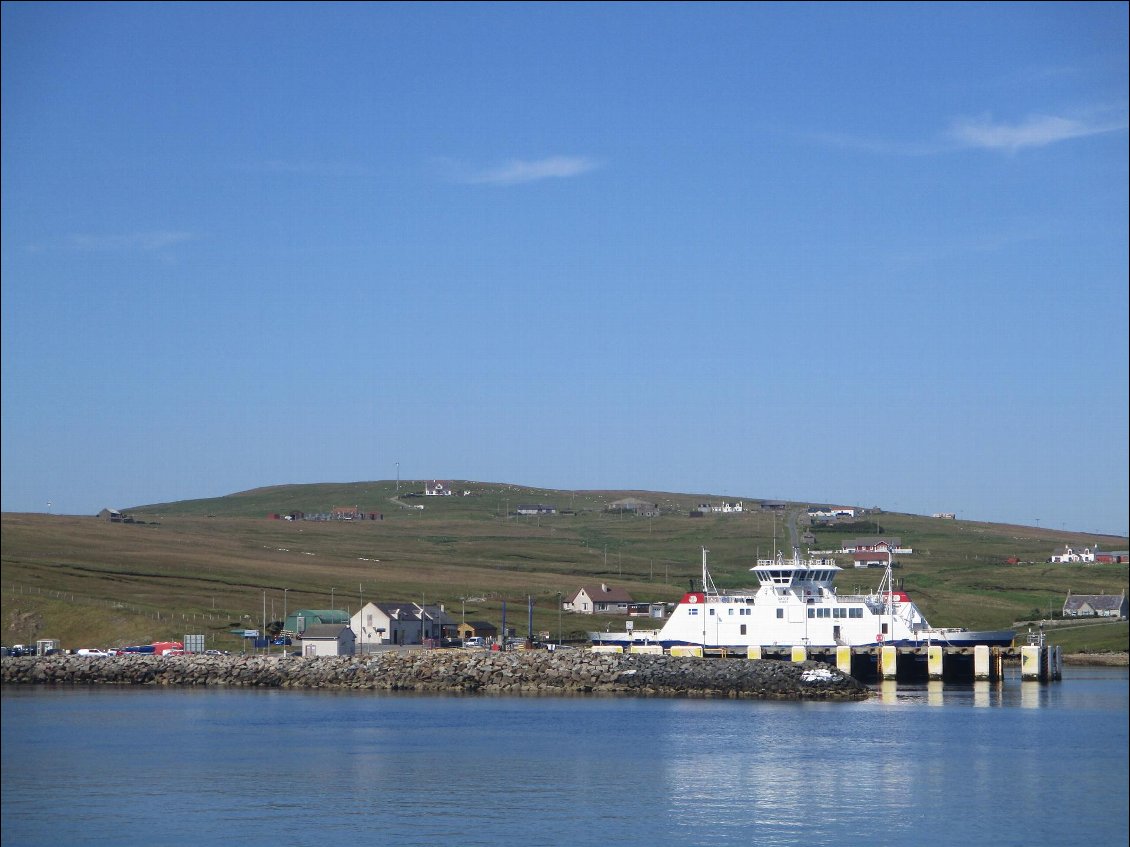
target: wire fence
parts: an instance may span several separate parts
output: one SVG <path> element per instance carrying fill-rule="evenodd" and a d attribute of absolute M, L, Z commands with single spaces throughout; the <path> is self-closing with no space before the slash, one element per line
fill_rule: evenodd
<path fill-rule="evenodd" d="M 230 612 L 223 610 L 213 610 L 209 612 L 194 612 L 190 613 L 162 611 L 161 609 L 148 608 L 118 601 L 94 598 L 68 592 L 49 590 L 31 586 L 6 584 L 3 587 L 3 593 L 15 596 L 35 596 L 88 606 L 103 607 L 112 611 L 125 612 L 163 622 L 181 621 L 185 623 L 198 622 L 235 628 L 243 626 L 242 622 L 246 613 Z"/>

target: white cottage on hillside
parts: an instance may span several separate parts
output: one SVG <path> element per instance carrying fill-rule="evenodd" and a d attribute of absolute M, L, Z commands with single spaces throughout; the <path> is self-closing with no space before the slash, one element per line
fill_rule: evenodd
<path fill-rule="evenodd" d="M 1053 563 L 1095 563 L 1095 558 L 1096 550 L 1089 547 L 1084 547 L 1080 549 L 1076 549 L 1067 544 L 1061 551 L 1051 556 L 1049 561 Z"/>

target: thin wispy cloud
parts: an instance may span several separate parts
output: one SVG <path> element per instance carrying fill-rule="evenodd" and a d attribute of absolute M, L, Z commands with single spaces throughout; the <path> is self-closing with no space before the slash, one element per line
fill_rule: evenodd
<path fill-rule="evenodd" d="M 452 179 L 462 183 L 506 186 L 522 184 L 551 179 L 563 179 L 582 175 L 598 168 L 601 164 L 590 157 L 570 156 L 553 156 L 535 160 L 510 160 L 498 166 L 476 170 L 459 166 L 449 161 L 444 163 Z"/>
<path fill-rule="evenodd" d="M 190 232 L 161 230 L 163 231 L 139 232 L 124 234 L 104 234 L 100 235 L 78 234 L 70 236 L 64 244 L 71 249 L 83 251 L 113 251 L 154 252 L 192 240 L 196 237 Z"/>
<path fill-rule="evenodd" d="M 923 140 L 905 140 L 826 133 L 809 135 L 810 139 L 822 145 L 876 154 L 912 157 L 937 155 L 975 149 L 1013 153 L 1023 149 L 1042 147 L 1071 140 L 1127 130 L 1128 122 L 1125 110 L 1109 110 L 1086 117 L 1069 117 L 1053 115 L 1034 115 L 1013 123 L 998 121 L 988 117 L 954 119 L 947 131 L 936 137 Z"/>
<path fill-rule="evenodd" d="M 149 253 L 159 252 L 183 243 L 195 240 L 198 236 L 188 231 L 159 230 L 128 233 L 115 233 L 105 234 L 79 233 L 55 239 L 29 244 L 27 248 L 29 252 L 38 253 L 53 251 L 99 252 L 126 252 Z"/>
<path fill-rule="evenodd" d="M 1127 119 L 1111 121 L 1091 121 L 1048 115 L 1033 115 L 1018 123 L 1009 124 L 994 121 L 988 118 L 974 119 L 962 119 L 954 122 L 948 135 L 959 144 L 966 147 L 1013 152 L 1024 148 L 1045 146 L 1059 142 L 1127 129 Z"/>

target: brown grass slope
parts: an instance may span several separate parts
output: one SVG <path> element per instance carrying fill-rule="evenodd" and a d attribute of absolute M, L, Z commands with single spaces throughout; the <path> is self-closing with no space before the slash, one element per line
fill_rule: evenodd
<path fill-rule="evenodd" d="M 361 599 L 443 603 L 453 617 L 500 622 L 505 601 L 508 625 L 527 635 L 529 601 L 534 603 L 534 631 L 578 637 L 591 627 L 623 629 L 623 621 L 557 613 L 557 594 L 569 595 L 583 584 L 604 582 L 626 588 L 636 599 L 674 601 L 700 576 L 701 547 L 708 547 L 713 580 L 724 589 L 751 585 L 748 569 L 775 546 L 789 548 L 783 517 L 758 511 L 694 518 L 688 514 L 699 502 L 722 499 L 705 495 L 617 491 L 556 491 L 493 483 L 453 482 L 452 488 L 469 496 L 422 497 L 422 480 L 276 486 L 215 498 L 126 509 L 139 523 L 113 524 L 90 517 L 3 514 L 1 620 L 4 644 L 26 643 L 38 637 L 60 638 L 67 647 L 117 645 L 204 633 L 217 648 L 240 649 L 232 628 L 259 627 L 264 618 L 281 621 L 284 609 L 339 607 L 355 611 Z M 1127 539 L 881 512 L 868 518 L 915 549 L 895 573 L 934 624 L 996 629 L 1020 620 L 1050 617 L 1069 593 L 1119 592 L 1127 588 L 1127 566 L 1054 566 L 1042 562 L 1062 544 L 1097 543 L 1103 549 L 1127 549 Z M 1127 627 L 1125 623 L 1056 634 L 1070 649 L 1127 649 Z M 270 520 L 269 514 L 328 512 L 337 505 L 383 514 L 383 520 L 344 522 Z M 659 503 L 664 512 L 654 519 L 606 512 L 607 504 L 627 495 Z M 838 579 L 842 591 L 875 588 L 879 572 L 847 569 Z M 816 548 L 837 547 L 841 539 L 869 533 L 854 528 L 818 531 Z M 549 504 L 566 513 L 539 517 L 514 516 L 517 505 Z M 1037 564 L 1007 565 L 1009 556 Z"/>

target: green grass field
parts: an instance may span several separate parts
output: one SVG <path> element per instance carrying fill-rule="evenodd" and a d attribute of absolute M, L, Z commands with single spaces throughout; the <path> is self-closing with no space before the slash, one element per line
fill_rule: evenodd
<path fill-rule="evenodd" d="M 696 504 L 721 498 L 695 494 L 558 491 L 485 483 L 454 483 L 454 489 L 469 496 L 422 497 L 423 482 L 384 482 L 282 486 L 224 497 L 126 509 L 139 523 L 111 523 L 88 517 L 11 514 L 2 515 L 2 615 L 5 645 L 58 637 L 65 647 L 120 645 L 206 633 L 209 646 L 239 650 L 243 642 L 229 630 L 260 627 L 264 619 L 281 621 L 284 609 L 335 607 L 355 611 L 361 600 L 442 603 L 454 619 L 487 619 L 499 625 L 505 601 L 508 625 L 527 635 L 529 603 L 533 603 L 533 631 L 578 638 L 592 628 L 623 629 L 623 620 L 558 613 L 558 596 L 601 581 L 625 588 L 639 601 L 675 601 L 701 575 L 701 547 L 707 547 L 713 580 L 721 588 L 749 587 L 754 560 L 790 546 L 783 516 L 758 510 L 754 502 L 741 514 L 689 517 Z M 1036 528 L 946 520 L 885 512 L 867 517 L 915 550 L 894 573 L 934 625 L 997 628 L 1054 616 L 1068 593 L 1118 593 L 1127 589 L 1127 565 L 1051 565 L 1043 562 L 1062 544 L 1097 544 L 1104 550 L 1127 550 L 1129 540 Z M 1051 632 L 1069 649 L 1127 650 L 1128 632 L 1125 623 Z M 383 514 L 383 520 L 339 522 L 271 520 L 271 514 L 328 512 L 337 505 Z M 653 518 L 604 512 L 607 503 L 629 495 L 659 503 L 663 514 Z M 837 579 L 841 592 L 876 588 L 881 572 L 848 568 Z M 832 529 L 817 533 L 816 549 L 838 547 L 842 539 L 870 533 Z M 547 503 L 566 513 L 538 517 L 514 516 L 517 505 Z"/>

